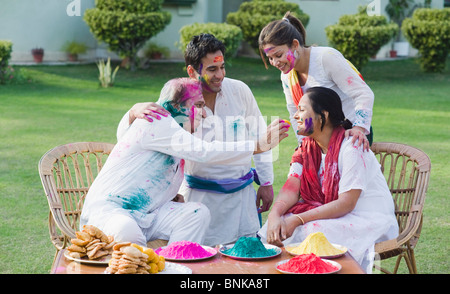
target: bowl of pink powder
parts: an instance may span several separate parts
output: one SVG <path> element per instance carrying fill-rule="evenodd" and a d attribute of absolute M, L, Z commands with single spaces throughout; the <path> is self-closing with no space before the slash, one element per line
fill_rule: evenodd
<path fill-rule="evenodd" d="M 167 260 L 176 261 L 189 261 L 200 260 L 210 258 L 217 254 L 217 250 L 214 248 L 208 246 L 204 246 L 194 242 L 186 241 L 178 241 L 170 243 L 168 246 L 161 247 L 155 250 L 155 253 L 163 257 Z"/>

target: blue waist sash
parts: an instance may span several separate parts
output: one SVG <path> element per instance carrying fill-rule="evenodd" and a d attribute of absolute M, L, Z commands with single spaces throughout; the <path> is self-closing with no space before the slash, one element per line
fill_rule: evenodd
<path fill-rule="evenodd" d="M 241 178 L 235 179 L 210 180 L 185 174 L 185 178 L 189 187 L 195 189 L 216 193 L 228 194 L 236 192 L 246 187 L 254 181 L 260 186 L 260 183 L 255 169 L 251 168 L 249 172 Z"/>

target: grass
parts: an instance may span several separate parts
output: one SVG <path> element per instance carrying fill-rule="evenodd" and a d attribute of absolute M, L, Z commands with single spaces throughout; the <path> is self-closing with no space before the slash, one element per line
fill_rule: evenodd
<path fill-rule="evenodd" d="M 98 141 L 115 142 L 116 127 L 123 114 L 136 102 L 155 101 L 164 83 L 171 78 L 186 76 L 183 63 L 155 63 L 148 69 L 132 73 L 122 69 L 118 71 L 115 87 L 106 89 L 99 87 L 97 77 L 98 72 L 95 64 L 75 66 L 44 66 L 22 67 L 22 71 L 32 79 L 32 83 L 0 85 L 0 220 L 0 273 L 49 273 L 55 251 L 49 239 L 47 226 L 48 206 L 38 174 L 37 165 L 41 156 L 50 149 L 58 145 L 78 141 Z M 419 273 L 449 273 L 449 238 L 448 195 L 450 184 L 450 168 L 447 161 L 450 156 L 450 108 L 449 93 L 450 76 L 448 68 L 441 74 L 423 74 L 413 59 L 393 61 L 371 62 L 362 71 L 366 81 L 375 93 L 373 126 L 375 133 L 375 141 L 391 141 L 405 143 L 424 150 L 430 157 L 432 162 L 431 178 L 424 213 L 424 225 L 416 253 Z M 272 68 L 266 71 L 260 59 L 238 58 L 227 66 L 227 76 L 245 81 L 253 91 L 263 114 L 268 117 L 277 116 L 284 118 L 288 116 L 277 70 Z M 293 133 L 277 149 L 279 156 L 274 164 L 275 176 L 274 190 L 276 195 L 284 182 L 292 152 L 295 145 L 295 137 Z M 407 273 L 406 267 L 403 261 L 400 272 Z M 382 264 L 393 265 L 392 260 Z"/>

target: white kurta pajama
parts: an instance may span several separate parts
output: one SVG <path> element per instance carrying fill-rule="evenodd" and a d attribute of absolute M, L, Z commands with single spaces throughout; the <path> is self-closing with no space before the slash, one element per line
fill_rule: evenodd
<path fill-rule="evenodd" d="M 282 243 L 286 245 L 301 242 L 310 234 L 316 232 L 322 232 L 331 243 L 339 244 L 347 247 L 350 253 L 366 272 L 371 273 L 374 257 L 374 247 L 375 243 L 398 237 L 398 224 L 394 212 L 394 203 L 385 179 L 381 172 L 379 163 L 372 152 L 363 151 L 361 147 L 352 146 L 351 137 L 343 140 L 338 159 L 338 166 L 340 177 L 338 194 L 354 189 L 361 189 L 362 191 L 355 207 L 350 213 L 338 218 L 316 220 L 297 227 L 291 236 Z M 293 163 L 288 175 L 299 177 L 302 172 L 302 165 L 298 163 Z M 323 166 L 325 159 L 325 154 L 323 154 L 320 168 L 318 172 L 321 185 L 323 180 Z M 267 222 L 258 233 L 266 242 Z"/>
<path fill-rule="evenodd" d="M 237 143 L 230 143 L 218 142 L 206 143 L 195 137 L 181 128 L 172 117 L 163 118 L 150 123 L 142 119 L 137 120 L 123 133 L 91 187 L 86 197 L 81 216 L 81 227 L 85 224 L 95 225 L 109 235 L 113 235 L 117 241 L 127 241 L 144 245 L 150 240 L 162 238 L 167 239 L 171 242 L 185 240 L 202 243 L 205 231 L 208 226 L 210 215 L 208 208 L 198 203 L 178 203 L 170 201 L 176 196 L 184 177 L 184 160 L 215 162 L 223 164 L 244 164 L 249 161 L 254 151 L 255 144 L 253 140 Z M 217 151 L 225 148 L 241 150 L 239 152 L 223 152 Z M 120 125 L 127 125 L 128 116 L 124 118 Z"/>
<path fill-rule="evenodd" d="M 241 81 L 225 78 L 222 84 L 222 90 L 217 94 L 214 113 L 209 108 L 205 107 L 207 115 L 195 135 L 201 137 L 207 141 L 215 140 L 232 141 L 247 139 L 256 139 L 261 133 L 265 133 L 267 128 L 267 122 L 262 116 L 255 99 L 249 87 Z M 188 188 L 185 181 L 181 192 L 189 202 L 201 202 L 209 208 L 211 213 L 211 224 L 206 234 L 204 244 L 210 246 L 235 242 L 240 236 L 255 236 L 260 227 L 256 204 L 256 192 L 252 184 L 237 192 L 228 194 L 221 194 Z M 221 164 L 187 161 L 185 167 L 186 174 L 202 178 L 215 180 L 226 179 L 237 179 L 248 173 L 252 166 L 253 161 L 249 160 L 243 164 L 230 166 Z M 261 185 L 272 185 L 274 176 L 273 175 L 272 152 L 268 151 L 253 156 L 254 165 Z"/>
<path fill-rule="evenodd" d="M 243 140 L 256 140 L 259 135 L 267 131 L 267 122 L 262 116 L 255 99 L 249 87 L 241 81 L 225 78 L 223 81 L 221 91 L 217 95 L 214 112 L 206 106 L 207 116 L 194 134 L 194 136 L 201 138 L 205 141 L 210 142 L 214 140 L 232 142 Z M 229 194 L 221 194 L 188 188 L 185 180 L 183 185 L 179 192 L 184 196 L 186 202 L 200 202 L 210 209 L 211 221 L 206 233 L 203 245 L 212 246 L 235 242 L 240 236 L 255 236 L 260 227 L 256 204 L 256 192 L 252 184 L 237 192 Z M 252 166 L 252 158 L 239 162 L 215 163 L 210 161 L 196 162 L 192 160 L 187 160 L 185 166 L 185 174 L 212 180 L 229 179 L 237 179 L 247 174 Z M 253 156 L 253 161 L 261 185 L 272 185 L 273 179 L 272 150 Z M 117 129 L 119 138 L 125 133 L 128 126 L 128 112 Z M 236 151 L 222 153 L 231 153 Z"/>

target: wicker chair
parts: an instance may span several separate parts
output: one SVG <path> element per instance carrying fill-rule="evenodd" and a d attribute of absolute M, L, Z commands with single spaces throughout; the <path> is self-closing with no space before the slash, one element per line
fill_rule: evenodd
<path fill-rule="evenodd" d="M 414 254 L 414 249 L 418 241 L 421 232 L 423 216 L 422 214 L 429 181 L 431 165 L 429 157 L 422 151 L 407 145 L 395 143 L 381 142 L 373 142 L 371 148 L 379 160 L 383 173 L 385 176 L 395 204 L 395 212 L 399 227 L 399 236 L 395 239 L 380 242 L 375 245 L 375 250 L 379 255 L 381 260 L 393 257 L 398 257 L 392 273 L 397 273 L 402 257 L 404 258 L 410 273 L 418 274 Z M 375 267 L 385 273 L 391 273 L 387 269 L 376 266 Z"/>
<path fill-rule="evenodd" d="M 43 155 L 39 163 L 39 173 L 48 202 L 50 211 L 49 214 L 49 231 L 51 240 L 56 248 L 55 259 L 59 251 L 70 245 L 70 240 L 76 237 L 75 233 L 79 228 L 79 222 L 85 197 L 91 185 L 103 166 L 106 160 L 113 148 L 115 144 L 99 142 L 77 142 L 59 146 L 52 149 Z M 156 248 L 167 245 L 167 240 L 156 239 L 147 243 L 147 247 Z"/>
<path fill-rule="evenodd" d="M 39 173 L 48 202 L 50 211 L 49 214 L 49 231 L 51 240 L 57 250 L 55 256 L 62 249 L 66 248 L 70 244 L 70 239 L 75 238 L 75 230 L 79 230 L 79 221 L 84 200 L 89 188 L 96 177 L 114 146 L 114 144 L 97 142 L 78 142 L 55 147 L 43 155 L 39 163 Z"/>

